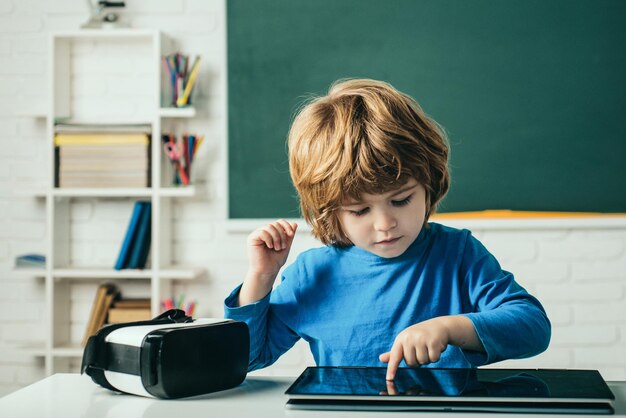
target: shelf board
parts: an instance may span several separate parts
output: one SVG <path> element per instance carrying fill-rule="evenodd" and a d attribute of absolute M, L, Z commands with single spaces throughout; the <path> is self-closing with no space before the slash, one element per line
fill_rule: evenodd
<path fill-rule="evenodd" d="M 18 117 L 22 117 L 38 119 L 44 119 L 48 117 L 49 111 L 46 101 L 40 100 L 42 101 L 30 101 L 22 105 L 18 105 L 15 111 L 14 115 Z"/>
<path fill-rule="evenodd" d="M 159 189 L 158 194 L 163 197 L 192 197 L 196 195 L 196 187 L 192 185 L 187 186 L 173 187 L 166 187 Z"/>
<path fill-rule="evenodd" d="M 196 195 L 197 191 L 196 186 L 190 185 L 191 186 L 171 187 L 165 187 L 157 189 L 149 188 L 59 188 L 55 188 L 51 191 L 53 196 L 64 197 L 151 197 L 155 190 L 158 195 L 162 197 L 192 197 Z M 29 193 L 24 192 L 24 195 L 37 196 L 45 197 L 47 191 L 43 190 L 33 190 Z"/>
<path fill-rule="evenodd" d="M 158 113 L 160 117 L 169 118 L 190 118 L 195 117 L 196 113 L 195 107 L 182 107 L 181 108 L 169 107 L 160 108 Z"/>
<path fill-rule="evenodd" d="M 153 192 L 153 188 L 54 188 L 52 191 L 52 196 L 75 197 L 147 197 L 151 196 Z"/>
<path fill-rule="evenodd" d="M 46 197 L 47 191 L 45 187 L 40 187 L 36 188 L 34 187 L 30 188 L 17 188 L 12 191 L 13 196 L 26 197 L 42 198 Z"/>
<path fill-rule="evenodd" d="M 46 273 L 46 271 L 45 267 L 40 268 L 34 267 L 13 267 L 12 272 L 21 276 L 40 277 L 45 277 Z"/>
<path fill-rule="evenodd" d="M 31 109 L 33 110 L 23 110 L 17 111 L 15 112 L 15 116 L 27 118 L 38 119 L 43 119 L 47 118 L 47 113 L 44 111 L 40 111 L 36 109 Z"/>
<path fill-rule="evenodd" d="M 155 30 L 145 29 L 123 28 L 115 28 L 113 29 L 83 29 L 58 32 L 54 33 L 54 38 L 59 39 L 75 39 L 79 40 L 92 39 L 109 39 L 126 38 L 130 39 L 145 38 L 150 38 L 156 36 L 159 32 Z"/>
<path fill-rule="evenodd" d="M 191 280 L 196 279 L 203 275 L 206 271 L 206 269 L 197 267 L 171 266 L 159 269 L 158 274 L 160 278 L 166 279 L 187 280 Z"/>
<path fill-rule="evenodd" d="M 20 354 L 23 354 L 35 356 L 45 356 L 46 354 L 45 344 L 42 342 L 38 343 L 28 343 L 22 344 L 8 345 L 0 347 L 2 349 L 9 351 L 14 351 Z"/>
<path fill-rule="evenodd" d="M 112 268 L 98 267 L 93 268 L 87 267 L 68 267 L 66 268 L 58 268 L 53 270 L 52 274 L 54 278 L 75 279 L 150 279 L 152 275 L 152 269 L 147 269 L 143 270 L 133 269 L 116 270 Z"/>
<path fill-rule="evenodd" d="M 140 270 L 136 269 L 132 269 L 114 270 L 113 268 L 99 267 L 92 268 L 88 267 L 67 267 L 65 268 L 58 268 L 53 270 L 52 275 L 54 278 L 65 279 L 150 279 L 153 273 L 151 269 Z M 197 267 L 175 266 L 168 266 L 158 270 L 157 274 L 161 278 L 165 279 L 186 280 L 196 279 L 205 273 L 205 269 Z"/>
<path fill-rule="evenodd" d="M 83 347 L 78 343 L 68 343 L 54 347 L 53 347 L 52 351 L 52 355 L 56 357 L 81 357 L 83 354 Z"/>

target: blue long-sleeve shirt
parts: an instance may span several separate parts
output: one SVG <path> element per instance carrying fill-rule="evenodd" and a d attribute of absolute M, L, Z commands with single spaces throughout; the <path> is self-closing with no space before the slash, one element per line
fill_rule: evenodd
<path fill-rule="evenodd" d="M 263 299 L 248 305 L 236 307 L 240 285 L 225 299 L 225 317 L 248 323 L 251 338 L 249 371 L 271 365 L 301 337 L 308 342 L 317 366 L 384 366 L 377 356 L 390 350 L 396 336 L 408 326 L 439 316 L 464 314 L 471 320 L 487 353 L 468 351 L 449 345 L 438 362 L 428 365 L 432 367 L 474 367 L 506 359 L 530 357 L 546 350 L 550 339 L 551 325 L 539 301 L 524 290 L 514 279 L 512 274 L 503 270 L 493 255 L 467 230 L 459 230 L 431 222 L 402 255 L 392 258 L 383 258 L 357 247 L 339 248 L 330 246 L 309 250 L 299 255 L 296 261 L 284 270 L 281 283 Z"/>

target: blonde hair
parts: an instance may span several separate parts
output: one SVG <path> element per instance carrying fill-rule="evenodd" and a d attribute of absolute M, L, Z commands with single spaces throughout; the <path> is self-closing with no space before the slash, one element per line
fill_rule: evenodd
<path fill-rule="evenodd" d="M 327 245 L 344 246 L 352 245 L 341 229 L 336 211 L 347 198 L 359 199 L 362 193 L 382 193 L 400 187 L 412 177 L 425 187 L 427 198 L 426 221 L 435 211 L 438 203 L 448 191 L 450 180 L 447 164 L 449 149 L 444 131 L 437 123 L 426 115 L 415 100 L 384 82 L 367 79 L 339 80 L 331 86 L 326 96 L 315 98 L 305 105 L 296 116 L 290 130 L 288 141 L 290 174 L 299 196 L 302 215 L 311 226 L 314 236 Z"/>

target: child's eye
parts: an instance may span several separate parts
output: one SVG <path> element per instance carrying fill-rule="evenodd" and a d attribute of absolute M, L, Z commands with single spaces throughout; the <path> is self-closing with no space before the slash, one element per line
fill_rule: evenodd
<path fill-rule="evenodd" d="M 369 210 L 369 208 L 365 207 L 367 208 L 365 208 L 358 210 L 352 210 L 349 212 L 355 216 L 362 216 L 366 214 Z"/>
<path fill-rule="evenodd" d="M 392 202 L 391 202 L 393 206 L 399 207 L 407 205 L 410 201 L 412 197 L 412 195 L 410 195 L 404 199 L 400 200 L 392 200 Z"/>

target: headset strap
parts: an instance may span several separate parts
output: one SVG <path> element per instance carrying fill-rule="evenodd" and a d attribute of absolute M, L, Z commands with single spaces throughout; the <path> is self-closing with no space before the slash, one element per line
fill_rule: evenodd
<path fill-rule="evenodd" d="M 150 320 L 108 325 L 103 327 L 95 334 L 89 338 L 84 350 L 81 367 L 81 374 L 85 373 L 91 377 L 94 382 L 102 386 L 111 390 L 118 390 L 109 384 L 104 375 L 108 363 L 105 339 L 110 333 L 120 328 L 134 326 L 153 325 L 170 324 L 192 322 L 192 317 L 186 315 L 183 310 L 175 309 L 171 309 Z"/>

